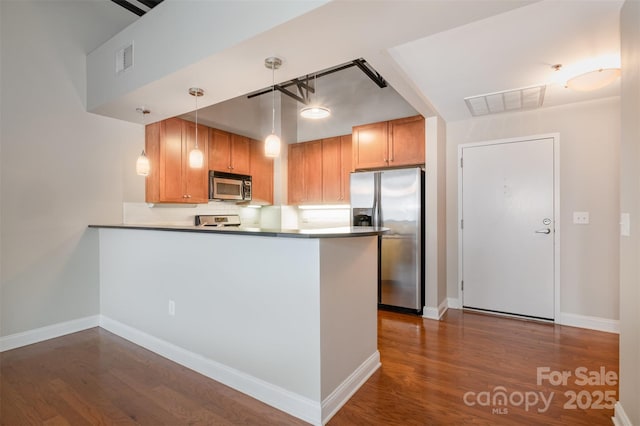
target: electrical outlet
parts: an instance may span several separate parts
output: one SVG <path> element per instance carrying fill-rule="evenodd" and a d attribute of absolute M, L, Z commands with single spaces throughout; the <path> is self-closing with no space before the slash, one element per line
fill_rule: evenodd
<path fill-rule="evenodd" d="M 171 316 L 175 316 L 175 303 L 173 300 L 169 300 L 168 305 L 168 314 Z"/>
<path fill-rule="evenodd" d="M 573 212 L 573 223 L 576 224 L 589 224 L 589 212 Z"/>

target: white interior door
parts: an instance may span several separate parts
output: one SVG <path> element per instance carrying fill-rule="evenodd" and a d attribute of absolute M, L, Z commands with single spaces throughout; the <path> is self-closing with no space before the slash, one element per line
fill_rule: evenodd
<path fill-rule="evenodd" d="M 464 307 L 549 319 L 554 319 L 554 231 L 554 138 L 539 139 L 463 147 L 461 151 L 462 206 L 461 210 L 462 276 L 462 302 Z"/>

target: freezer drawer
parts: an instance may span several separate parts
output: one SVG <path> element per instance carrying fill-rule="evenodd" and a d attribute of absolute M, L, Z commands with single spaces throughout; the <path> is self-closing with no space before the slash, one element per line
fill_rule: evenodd
<path fill-rule="evenodd" d="M 382 237 L 380 259 L 381 264 L 380 281 L 380 303 L 384 305 L 419 310 L 421 309 L 421 284 L 420 269 L 421 261 L 418 257 L 419 249 L 419 243 L 415 235 L 392 235 Z"/>

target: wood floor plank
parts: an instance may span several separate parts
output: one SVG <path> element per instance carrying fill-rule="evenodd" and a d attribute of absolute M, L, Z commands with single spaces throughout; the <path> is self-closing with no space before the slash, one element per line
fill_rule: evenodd
<path fill-rule="evenodd" d="M 461 424 L 480 425 L 611 425 L 612 408 L 594 409 L 587 405 L 567 408 L 568 393 L 582 394 L 583 402 L 602 391 L 612 393 L 617 401 L 618 385 L 576 385 L 575 369 L 581 367 L 590 372 L 602 369 L 618 374 L 618 335 L 537 322 L 497 317 L 451 309 L 440 322 L 415 316 L 381 311 L 378 316 L 379 344 L 382 366 L 329 422 L 329 426 L 356 425 L 405 425 L 412 426 Z M 169 425 L 302 425 L 301 421 L 101 329 L 95 328 L 0 354 L 0 424 L 9 426 L 37 424 L 55 425 L 110 424 Z M 539 413 L 540 404 L 526 408 L 521 404 L 479 404 L 478 395 L 483 392 L 494 396 L 501 388 L 509 395 L 554 395 L 547 409 Z M 565 385 L 537 384 L 538 367 L 548 367 L 550 371 L 569 371 L 573 375 Z M 473 392 L 472 405 L 464 401 Z"/>

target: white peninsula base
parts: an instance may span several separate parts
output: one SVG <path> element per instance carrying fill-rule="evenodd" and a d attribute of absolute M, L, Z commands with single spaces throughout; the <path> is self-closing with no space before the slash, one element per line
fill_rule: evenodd
<path fill-rule="evenodd" d="M 294 238 L 252 235 L 100 228 L 100 305 L 103 328 L 312 424 L 325 424 L 381 364 L 377 346 L 377 235 Z"/>

